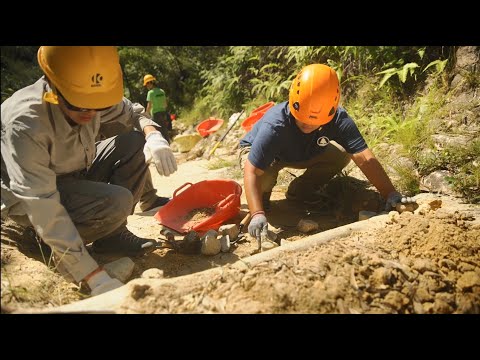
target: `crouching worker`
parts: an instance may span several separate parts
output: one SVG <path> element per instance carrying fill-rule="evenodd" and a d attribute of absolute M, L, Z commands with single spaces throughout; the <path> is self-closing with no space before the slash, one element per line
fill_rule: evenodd
<path fill-rule="evenodd" d="M 390 210 L 398 203 L 408 204 L 414 202 L 411 198 L 404 196 L 397 191 L 380 163 L 369 148 L 354 122 L 343 108 L 339 106 L 340 90 L 338 78 L 334 70 L 323 64 L 312 64 L 303 68 L 293 81 L 290 89 L 289 100 L 272 107 L 240 142 L 239 161 L 244 173 L 244 182 L 246 197 L 252 218 L 249 227 L 249 234 L 258 237 L 267 224 L 265 211 L 269 209 L 271 192 L 276 183 L 279 171 L 286 167 L 301 169 L 306 169 L 303 175 L 299 176 L 290 183 L 285 197 L 290 200 L 316 201 L 316 192 L 353 160 L 386 201 L 386 209 Z"/>
<path fill-rule="evenodd" d="M 93 251 L 100 253 L 113 253 L 129 256 L 140 256 L 154 250 L 155 240 L 137 237 L 126 228 L 126 220 L 141 197 L 150 161 L 154 162 L 159 173 L 167 177 L 177 169 L 176 161 L 167 142 L 156 128 L 157 124 L 133 110 L 132 102 L 123 97 L 123 79 L 116 47 L 69 47 L 41 46 L 38 52 L 38 62 L 45 75 L 36 82 L 16 92 L 1 105 L 1 216 L 10 218 L 23 226 L 33 226 L 38 235 L 51 249 L 58 270 L 67 280 L 87 283 L 93 296 L 123 285 L 108 275 L 89 254 L 85 246 L 91 242 Z M 113 121 L 131 124 L 135 130 L 94 143 L 102 123 Z"/>

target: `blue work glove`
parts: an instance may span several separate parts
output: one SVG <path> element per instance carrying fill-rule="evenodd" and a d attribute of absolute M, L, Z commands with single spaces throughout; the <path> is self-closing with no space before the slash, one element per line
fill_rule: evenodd
<path fill-rule="evenodd" d="M 395 210 L 397 204 L 402 204 L 406 205 L 408 204 L 415 203 L 415 201 L 411 197 L 407 197 L 403 195 L 396 191 L 393 191 L 388 195 L 385 208 L 386 211 L 390 211 Z"/>
<path fill-rule="evenodd" d="M 167 141 L 163 137 L 159 131 L 155 131 L 149 133 L 146 137 L 146 143 L 144 149 L 145 158 L 147 163 L 154 162 L 157 170 L 160 175 L 164 176 L 168 176 L 174 173 L 177 169 L 177 164 L 175 158 L 171 149 Z"/>
<path fill-rule="evenodd" d="M 248 227 L 248 231 L 251 236 L 260 239 L 262 230 L 268 226 L 267 220 L 264 214 L 262 213 L 258 213 L 253 216 Z"/>

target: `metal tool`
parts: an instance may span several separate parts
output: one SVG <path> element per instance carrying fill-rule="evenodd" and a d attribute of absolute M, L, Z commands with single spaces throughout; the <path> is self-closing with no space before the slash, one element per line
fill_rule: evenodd
<path fill-rule="evenodd" d="M 260 235 L 260 237 L 257 237 L 258 246 L 257 249 L 259 252 L 261 249 L 262 242 L 265 242 L 269 240 L 268 235 L 268 224 L 264 224 L 266 225 L 262 228 Z"/>
<path fill-rule="evenodd" d="M 217 148 L 236 123 L 239 119 L 242 114 L 243 114 L 245 110 L 243 109 L 236 119 L 230 126 L 215 145 L 208 155 L 207 159 L 208 161 Z"/>
<path fill-rule="evenodd" d="M 239 225 L 239 233 L 235 239 L 230 241 L 231 244 L 234 244 L 244 239 L 245 237 L 245 233 L 243 230 L 249 223 L 251 219 L 251 216 L 250 211 L 242 220 Z"/>

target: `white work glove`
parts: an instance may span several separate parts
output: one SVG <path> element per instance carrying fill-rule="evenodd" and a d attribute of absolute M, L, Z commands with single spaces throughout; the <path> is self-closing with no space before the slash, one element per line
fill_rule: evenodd
<path fill-rule="evenodd" d="M 167 177 L 172 174 L 177 170 L 177 166 L 175 158 L 171 149 L 167 141 L 163 137 L 159 131 L 155 131 L 150 133 L 146 136 L 146 143 L 144 149 L 145 158 L 147 163 L 154 162 L 156 167 L 159 174 Z"/>
<path fill-rule="evenodd" d="M 386 203 L 385 210 L 388 211 L 395 210 L 397 204 L 402 204 L 406 205 L 408 204 L 415 203 L 415 200 L 414 200 L 410 197 L 405 196 L 396 191 L 393 191 L 388 195 Z"/>
<path fill-rule="evenodd" d="M 91 290 L 91 296 L 95 296 L 117 288 L 125 285 L 117 279 L 112 278 L 108 275 L 106 271 L 102 270 L 96 274 L 91 277 L 87 282 L 88 285 Z"/>

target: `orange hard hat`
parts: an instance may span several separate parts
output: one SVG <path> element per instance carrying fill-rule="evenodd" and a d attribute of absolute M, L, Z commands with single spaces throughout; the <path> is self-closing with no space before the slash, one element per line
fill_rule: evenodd
<path fill-rule="evenodd" d="M 66 100 L 71 104 L 80 108 L 96 109 L 109 107 L 121 102 L 123 95 L 123 78 L 117 50 L 114 46 L 40 46 L 37 55 L 38 63 L 45 74 Z"/>
<path fill-rule="evenodd" d="M 289 105 L 291 113 L 298 121 L 311 125 L 323 125 L 331 121 L 337 109 L 340 97 L 339 81 L 336 72 L 328 66 L 321 64 L 311 64 L 303 68 L 298 74 L 292 83 L 289 95 Z"/>
<path fill-rule="evenodd" d="M 144 84 L 142 85 L 146 86 L 148 82 L 155 81 L 156 79 L 153 75 L 149 74 L 148 74 L 144 76 Z"/>

